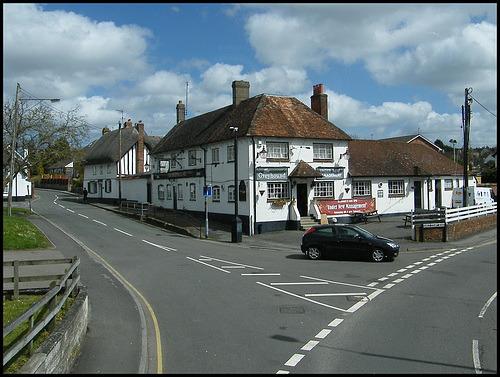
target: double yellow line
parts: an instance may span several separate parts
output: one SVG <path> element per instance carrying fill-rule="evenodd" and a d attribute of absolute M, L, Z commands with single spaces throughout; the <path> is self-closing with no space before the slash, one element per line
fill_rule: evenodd
<path fill-rule="evenodd" d="M 153 310 L 150 304 L 138 290 L 130 283 L 115 269 L 105 260 L 98 254 L 85 245 L 85 244 L 72 235 L 63 230 L 59 226 L 43 216 L 39 214 L 37 214 L 57 228 L 77 243 L 86 250 L 92 254 L 102 262 L 102 264 L 124 284 L 130 288 L 141 299 L 148 310 L 151 316 L 154 325 L 156 340 L 157 364 L 157 373 L 162 375 L 162 363 L 161 340 L 159 327 L 157 319 Z M 146 328 L 147 330 L 147 323 Z"/>

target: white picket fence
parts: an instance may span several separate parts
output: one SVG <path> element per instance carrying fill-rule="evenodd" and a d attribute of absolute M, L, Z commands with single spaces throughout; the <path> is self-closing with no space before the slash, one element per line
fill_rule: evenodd
<path fill-rule="evenodd" d="M 482 205 L 471 206 L 458 208 L 445 208 L 445 222 L 450 223 L 463 220 L 466 220 L 474 217 L 485 216 L 485 215 L 497 213 L 497 204 L 496 202 L 491 205 L 486 206 Z"/>

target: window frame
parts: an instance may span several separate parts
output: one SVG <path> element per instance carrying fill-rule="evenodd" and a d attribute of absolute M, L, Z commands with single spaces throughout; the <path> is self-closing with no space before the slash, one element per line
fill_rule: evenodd
<path fill-rule="evenodd" d="M 320 161 L 332 161 L 333 159 L 333 144 L 331 143 L 313 143 L 313 160 Z"/>
<path fill-rule="evenodd" d="M 267 141 L 266 144 L 267 156 L 267 160 L 272 161 L 289 161 L 290 157 L 289 148 L 289 142 L 283 142 Z"/>
<path fill-rule="evenodd" d="M 372 195 L 372 187 L 371 180 L 363 180 L 361 181 L 354 181 L 352 184 L 353 193 L 353 197 L 371 197 Z M 360 190 L 361 186 L 365 186 L 361 188 L 363 188 L 363 193 L 360 193 Z"/>
<path fill-rule="evenodd" d="M 404 197 L 405 195 L 405 184 L 404 180 L 388 180 L 388 196 L 391 197 Z"/>
<path fill-rule="evenodd" d="M 267 182 L 267 186 L 268 200 L 270 201 L 274 201 L 284 199 L 290 199 L 290 186 L 289 182 Z"/>
<path fill-rule="evenodd" d="M 234 145 L 229 145 L 227 148 L 227 162 L 234 162 L 235 160 L 235 154 Z"/>
<path fill-rule="evenodd" d="M 189 201 L 196 201 L 196 183 L 190 183 L 189 185 L 190 197 Z"/>
<path fill-rule="evenodd" d="M 111 179 L 106 179 L 105 182 L 105 192 L 107 193 L 111 193 L 112 189 L 112 184 Z"/>
<path fill-rule="evenodd" d="M 334 188 L 335 188 L 334 181 L 315 181 L 314 184 L 314 194 L 313 194 L 315 198 L 334 198 L 335 193 Z M 324 190 L 321 193 L 320 190 Z M 322 195 L 317 195 L 320 194 Z"/>
<path fill-rule="evenodd" d="M 196 150 L 189 150 L 188 153 L 188 166 L 196 166 L 197 164 L 197 155 Z"/>
<path fill-rule="evenodd" d="M 213 164 L 217 164 L 220 163 L 220 149 L 218 148 L 212 148 L 212 162 Z"/>
<path fill-rule="evenodd" d="M 220 202 L 220 194 L 221 190 L 220 186 L 217 185 L 212 187 L 212 201 L 215 202 Z"/>
<path fill-rule="evenodd" d="M 159 184 L 157 190 L 158 201 L 159 200 L 165 200 L 165 185 L 161 184 Z"/>

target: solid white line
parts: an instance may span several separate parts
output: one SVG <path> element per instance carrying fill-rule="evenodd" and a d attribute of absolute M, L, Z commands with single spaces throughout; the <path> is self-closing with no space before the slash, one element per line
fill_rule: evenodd
<path fill-rule="evenodd" d="M 283 365 L 288 366 L 290 366 L 295 367 L 305 355 L 299 354 L 295 354 Z"/>
<path fill-rule="evenodd" d="M 497 292 L 495 292 L 486 303 L 481 310 L 478 317 L 481 318 L 483 318 L 486 311 L 493 301 L 497 296 Z"/>
<path fill-rule="evenodd" d="M 199 263 L 207 266 L 221 271 L 226 273 L 230 273 L 230 271 L 227 271 L 225 270 L 211 265 L 195 259 L 188 257 L 186 257 L 186 258 Z"/>
<path fill-rule="evenodd" d="M 368 302 L 372 300 L 381 293 L 385 291 L 382 289 L 377 289 L 377 290 L 368 296 L 368 300 L 364 300 L 357 303 L 347 310 L 347 312 L 352 313 L 353 313 L 364 305 Z"/>
<path fill-rule="evenodd" d="M 141 240 L 144 242 L 151 245 L 167 251 L 177 251 L 176 249 L 160 245 L 155 244 L 146 240 Z"/>
<path fill-rule="evenodd" d="M 97 220 L 93 219 L 93 221 L 105 226 L 106 226 L 108 225 Z"/>
<path fill-rule="evenodd" d="M 310 340 L 310 341 L 301 348 L 301 350 L 308 351 L 312 350 L 319 342 L 319 341 Z"/>
<path fill-rule="evenodd" d="M 343 322 L 343 319 L 335 318 L 337 319 L 335 319 L 331 322 L 327 325 L 331 327 L 336 327 L 341 323 Z"/>
<path fill-rule="evenodd" d="M 331 330 L 329 329 L 324 329 L 320 331 L 315 337 L 316 338 L 323 339 L 330 334 Z"/>
<path fill-rule="evenodd" d="M 301 275 L 300 277 L 303 278 L 321 281 L 327 282 L 332 284 L 341 285 L 346 285 L 346 286 L 362 288 L 367 288 L 367 286 L 363 286 L 354 284 L 339 282 L 328 280 Z M 369 289 L 377 290 L 379 290 L 375 288 L 371 288 Z"/>
<path fill-rule="evenodd" d="M 339 296 L 353 296 L 366 295 L 365 291 L 361 293 L 328 293 L 310 294 L 305 294 L 306 297 L 320 297 Z"/>
<path fill-rule="evenodd" d="M 252 266 L 251 265 L 247 265 L 234 262 L 224 260 L 215 258 L 208 257 L 206 256 L 200 255 L 201 258 L 209 258 L 212 260 L 217 261 L 234 265 L 240 265 L 246 267 L 262 270 L 264 269 L 264 268 Z"/>
<path fill-rule="evenodd" d="M 480 362 L 479 353 L 478 340 L 473 340 L 472 343 L 472 349 L 473 359 L 475 371 L 476 374 L 482 374 Z"/>
<path fill-rule="evenodd" d="M 115 230 L 119 232 L 129 236 L 132 237 L 132 235 L 119 229 L 115 228 L 112 228 Z"/>
<path fill-rule="evenodd" d="M 343 309 L 325 304 L 320 302 L 303 297 L 284 290 L 279 289 L 263 283 L 261 282 L 255 282 L 258 284 L 278 291 L 289 295 L 294 297 L 308 301 L 317 304 L 321 306 L 325 306 L 325 307 L 338 310 L 344 312 L 348 312 L 348 310 Z"/>
<path fill-rule="evenodd" d="M 276 286 L 293 285 L 328 285 L 328 283 L 326 282 L 286 282 L 282 283 L 270 283 L 270 285 Z"/>
<path fill-rule="evenodd" d="M 88 218 L 88 216 L 81 214 L 77 214 L 80 216 L 86 218 Z"/>

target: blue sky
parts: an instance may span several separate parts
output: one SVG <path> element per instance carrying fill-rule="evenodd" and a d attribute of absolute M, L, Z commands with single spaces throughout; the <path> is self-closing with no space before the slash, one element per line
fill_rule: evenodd
<path fill-rule="evenodd" d="M 62 98 L 58 108 L 68 110 L 76 106 L 91 126 L 89 141 L 98 138 L 104 125 L 115 129 L 121 116 L 115 109 L 123 109 L 125 118 L 144 122 L 147 134 L 164 136 L 176 122 L 175 107 L 179 100 L 185 101 L 186 82 L 188 82 L 188 118 L 228 105 L 232 102 L 231 81 L 249 80 L 251 97 L 262 93 L 294 96 L 309 106 L 313 85 L 322 83 L 329 100 L 329 120 L 355 138 L 376 139 L 420 133 L 431 141 L 457 139 L 457 146 L 463 146 L 461 112 L 465 88 L 473 87 L 473 97 L 493 113 L 497 114 L 497 4 L 245 4 L 156 4 L 49 3 L 45 4 L 4 4 L 4 100 L 15 95 L 16 81 L 24 89 L 37 96 Z M 472 146 L 496 146 L 498 119 L 473 102 L 470 141 Z"/>

